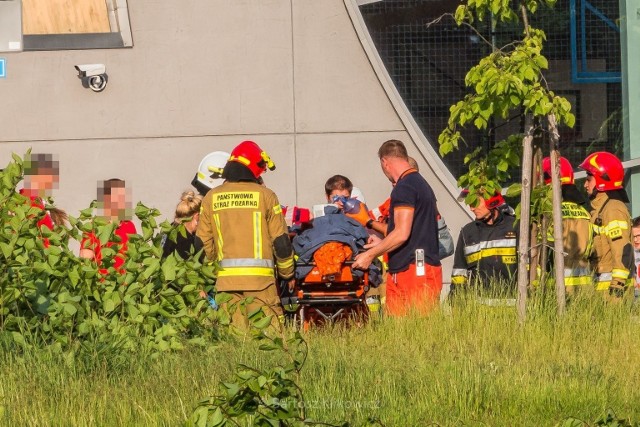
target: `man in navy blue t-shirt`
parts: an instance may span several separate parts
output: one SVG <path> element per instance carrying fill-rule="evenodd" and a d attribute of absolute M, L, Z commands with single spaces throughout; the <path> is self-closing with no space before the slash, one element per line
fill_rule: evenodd
<path fill-rule="evenodd" d="M 366 269 L 373 260 L 384 253 L 388 253 L 389 261 L 389 273 L 387 281 L 387 310 L 390 315 L 404 315 L 412 307 L 424 312 L 437 303 L 442 286 L 442 272 L 439 255 L 436 197 L 426 180 L 409 163 L 407 149 L 401 141 L 389 140 L 382 144 L 378 152 L 382 170 L 389 180 L 395 184 L 391 197 L 389 223 L 386 237 L 382 240 L 372 241 L 366 246 L 371 249 L 358 255 L 353 265 L 354 268 Z"/>

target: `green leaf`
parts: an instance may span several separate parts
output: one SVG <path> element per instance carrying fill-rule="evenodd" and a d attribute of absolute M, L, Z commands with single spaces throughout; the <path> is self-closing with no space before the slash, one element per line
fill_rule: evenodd
<path fill-rule="evenodd" d="M 510 198 L 519 196 L 521 192 L 522 186 L 520 183 L 514 183 L 508 187 L 506 194 L 506 196 Z"/>
<path fill-rule="evenodd" d="M 80 211 L 81 216 L 80 217 L 81 219 L 85 219 L 90 218 L 93 214 L 94 208 L 92 207 L 90 207 Z"/>
<path fill-rule="evenodd" d="M 575 124 L 575 117 L 573 114 L 569 113 L 567 113 L 564 118 L 566 120 L 564 120 L 565 122 L 568 127 L 573 128 Z"/>
<path fill-rule="evenodd" d="M 485 128 L 487 123 L 485 119 L 482 117 L 476 117 L 476 118 L 474 121 L 474 125 L 479 129 L 483 129 Z"/>
<path fill-rule="evenodd" d="M 63 306 L 65 313 L 71 316 L 75 315 L 77 313 L 77 309 L 74 305 L 70 303 L 67 303 L 63 305 Z"/>
<path fill-rule="evenodd" d="M 466 7 L 463 5 L 459 5 L 456 9 L 454 17 L 455 21 L 458 26 L 460 26 L 464 20 L 466 15 Z"/>
<path fill-rule="evenodd" d="M 266 351 L 272 351 L 281 349 L 281 346 L 279 346 L 273 343 L 267 343 L 269 342 L 265 343 L 264 343 L 259 346 L 259 350 Z"/>
<path fill-rule="evenodd" d="M 447 141 L 440 145 L 439 152 L 439 154 L 443 157 L 453 151 L 453 146 L 451 142 Z"/>
<path fill-rule="evenodd" d="M 273 316 L 269 315 L 253 323 L 251 325 L 257 329 L 262 330 L 268 327 L 271 323 Z"/>
<path fill-rule="evenodd" d="M 141 220 L 143 220 L 147 218 L 149 214 L 149 209 L 141 203 L 139 202 L 136 206 L 134 213 L 135 213 L 135 216 Z"/>
<path fill-rule="evenodd" d="M 26 343 L 23 335 L 19 332 L 16 332 L 14 331 L 10 333 L 14 342 L 20 345 L 26 345 Z"/>
<path fill-rule="evenodd" d="M 586 427 L 587 425 L 586 423 L 578 419 L 574 418 L 569 418 L 564 420 L 560 425 L 559 423 L 559 427 Z"/>
<path fill-rule="evenodd" d="M 185 293 L 189 293 L 195 291 L 197 287 L 196 285 L 188 284 L 190 285 L 186 285 L 183 287 L 181 292 L 184 294 Z"/>
<path fill-rule="evenodd" d="M 60 257 L 59 255 L 49 254 L 47 258 L 47 260 L 49 264 L 51 267 L 55 267 L 58 263 L 60 261 Z"/>
<path fill-rule="evenodd" d="M 165 281 L 171 281 L 175 280 L 176 276 L 176 269 L 177 261 L 174 253 L 165 259 L 162 265 L 162 270 Z"/>
<path fill-rule="evenodd" d="M 231 294 L 223 292 L 217 292 L 215 296 L 216 304 L 221 305 L 231 301 L 234 298 Z"/>
<path fill-rule="evenodd" d="M 79 282 L 80 278 L 80 274 L 78 272 L 77 267 L 72 269 L 71 269 L 68 274 L 68 276 L 73 286 L 77 286 Z"/>
<path fill-rule="evenodd" d="M 98 238 L 100 242 L 107 242 L 111 240 L 111 237 L 116 226 L 116 224 L 114 223 L 110 223 L 102 227 L 99 227 L 97 234 L 97 238 Z M 103 248 L 102 251 L 104 253 L 107 248 Z"/>
<path fill-rule="evenodd" d="M 536 64 L 542 69 L 548 69 L 548 63 L 547 59 L 543 56 L 537 56 L 535 59 Z"/>
<path fill-rule="evenodd" d="M 149 265 L 145 270 L 142 275 L 142 276 L 145 280 L 148 279 L 160 269 L 160 260 L 156 258 L 152 258 L 149 263 Z"/>
<path fill-rule="evenodd" d="M 4 257 L 8 259 L 12 257 L 11 256 L 13 249 L 9 244 L 2 242 L 4 243 L 0 243 L 0 250 L 1 250 Z"/>
<path fill-rule="evenodd" d="M 214 427 L 221 426 L 225 424 L 224 416 L 220 408 L 221 407 L 217 407 L 212 415 L 209 416 L 208 421 L 208 427 Z"/>
<path fill-rule="evenodd" d="M 143 234 L 142 238 L 146 241 L 150 239 L 153 235 L 154 229 L 149 226 L 150 225 L 144 224 L 142 226 Z"/>

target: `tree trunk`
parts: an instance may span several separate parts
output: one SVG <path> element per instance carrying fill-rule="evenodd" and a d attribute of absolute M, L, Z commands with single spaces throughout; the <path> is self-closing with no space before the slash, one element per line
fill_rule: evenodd
<path fill-rule="evenodd" d="M 561 208 L 562 198 L 560 177 L 559 154 L 558 147 L 559 135 L 555 115 L 551 114 L 548 117 L 551 150 L 550 150 L 552 181 L 553 222 L 554 234 L 554 264 L 556 288 L 557 300 L 557 309 L 559 317 L 564 314 L 566 302 L 564 279 L 564 253 L 563 240 L 562 207 Z"/>
<path fill-rule="evenodd" d="M 541 232 L 541 243 L 540 248 L 541 252 L 540 259 L 540 264 L 541 268 L 539 280 L 540 280 L 539 285 L 541 290 L 540 295 L 541 299 L 544 300 L 546 288 L 547 273 L 548 259 L 548 217 L 545 213 L 542 218 L 541 223 L 541 228 L 544 232 Z"/>
<path fill-rule="evenodd" d="M 518 272 L 518 299 L 517 304 L 519 321 L 523 324 L 526 319 L 526 308 L 529 279 L 527 270 L 529 263 L 530 255 L 529 251 L 530 247 L 530 237 L 529 233 L 531 204 L 531 184 L 533 153 L 533 140 L 534 124 L 530 114 L 525 114 L 525 135 L 523 139 L 522 173 L 521 184 L 522 184 L 521 193 L 519 234 L 518 255 L 519 253 Z M 526 7 L 522 2 L 520 7 L 525 33 L 529 37 L 529 25 Z"/>
<path fill-rule="evenodd" d="M 529 283 L 530 285 L 535 282 L 541 283 L 541 279 L 538 276 L 539 271 L 538 266 L 544 266 L 541 260 L 544 247 L 537 243 L 542 239 L 538 238 L 545 235 L 540 231 L 545 229 L 543 224 L 538 223 L 538 221 L 532 221 L 530 229 L 530 239 L 531 245 L 530 256 L 529 279 Z M 539 142 L 539 138 L 534 138 L 533 145 L 533 157 L 534 165 L 531 183 L 532 189 L 539 185 L 542 180 L 541 175 L 542 150 Z"/>
<path fill-rule="evenodd" d="M 541 249 L 543 248 L 535 243 L 539 241 L 538 236 L 540 235 L 540 231 L 541 227 L 537 222 L 533 222 L 530 227 L 530 242 L 532 242 L 530 253 L 529 279 L 529 283 L 535 283 L 536 280 L 539 280 L 538 273 L 538 268 L 541 264 Z"/>
<path fill-rule="evenodd" d="M 530 241 L 529 237 L 531 187 L 531 183 L 533 156 L 533 123 L 530 115 L 527 115 L 525 121 L 525 135 L 523 139 L 522 174 L 521 185 L 522 183 L 520 207 L 519 239 L 518 250 L 519 257 L 518 266 L 518 298 L 517 307 L 519 320 L 522 324 L 526 319 L 526 307 L 528 287 L 529 282 L 528 269 L 530 255 L 529 251 Z"/>

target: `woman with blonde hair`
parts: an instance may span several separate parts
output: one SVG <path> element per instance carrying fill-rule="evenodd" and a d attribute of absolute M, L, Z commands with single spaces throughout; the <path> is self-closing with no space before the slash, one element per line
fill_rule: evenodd
<path fill-rule="evenodd" d="M 192 191 L 188 190 L 183 192 L 180 201 L 176 207 L 173 228 L 177 230 L 176 234 L 172 231 L 164 237 L 162 245 L 163 247 L 163 258 L 168 256 L 175 251 L 181 258 L 186 259 L 199 251 L 202 247 L 202 241 L 195 234 L 199 219 L 199 214 L 202 201 L 202 196 L 196 194 Z M 184 225 L 184 230 L 181 230 L 180 225 Z M 175 241 L 172 239 L 175 234 Z"/>

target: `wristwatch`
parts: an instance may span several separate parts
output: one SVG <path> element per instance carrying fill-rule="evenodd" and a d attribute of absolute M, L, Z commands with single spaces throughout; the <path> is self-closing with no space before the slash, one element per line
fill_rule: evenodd
<path fill-rule="evenodd" d="M 372 229 L 373 228 L 372 225 L 374 221 L 373 219 L 369 219 L 366 224 L 366 228 L 368 229 Z"/>

